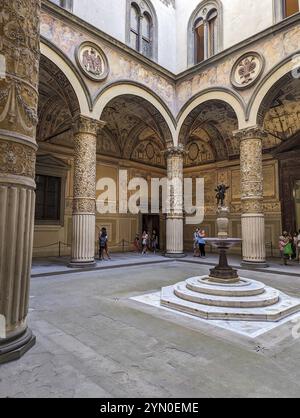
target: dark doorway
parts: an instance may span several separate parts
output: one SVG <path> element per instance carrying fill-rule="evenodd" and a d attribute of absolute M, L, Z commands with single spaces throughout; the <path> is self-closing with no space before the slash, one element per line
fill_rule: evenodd
<path fill-rule="evenodd" d="M 142 225 L 142 233 L 145 231 L 147 231 L 150 237 L 155 230 L 158 236 L 158 247 L 160 250 L 160 216 L 158 215 L 143 215 Z"/>

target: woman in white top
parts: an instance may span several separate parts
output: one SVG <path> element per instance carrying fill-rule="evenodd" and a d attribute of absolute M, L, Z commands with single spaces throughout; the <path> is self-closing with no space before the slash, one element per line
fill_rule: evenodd
<path fill-rule="evenodd" d="M 148 252 L 148 244 L 149 236 L 147 232 L 145 230 L 142 236 L 142 246 L 143 250 L 142 251 L 142 255 L 146 255 Z"/>

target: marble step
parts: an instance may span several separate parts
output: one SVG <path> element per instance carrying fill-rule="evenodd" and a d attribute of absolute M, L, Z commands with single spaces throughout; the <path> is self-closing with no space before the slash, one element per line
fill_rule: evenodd
<path fill-rule="evenodd" d="M 271 322 L 277 322 L 295 313 L 300 312 L 300 300 L 288 296 L 280 292 L 279 293 L 279 300 L 275 305 L 258 308 L 242 308 L 226 307 L 210 306 L 189 301 L 180 298 L 175 295 L 174 286 L 162 288 L 160 305 L 169 309 L 177 311 L 204 319 L 215 320 L 242 321 Z"/>
<path fill-rule="evenodd" d="M 206 276 L 204 277 L 194 277 L 187 280 L 186 283 L 187 288 L 192 291 L 209 295 L 222 296 L 235 297 L 250 296 L 254 296 L 264 294 L 266 286 L 262 283 L 256 281 L 252 281 L 247 279 L 241 278 L 240 283 L 234 284 L 216 284 L 209 282 L 209 278 Z"/>
<path fill-rule="evenodd" d="M 279 302 L 279 293 L 277 290 L 266 287 L 264 293 L 259 295 L 253 296 L 238 296 L 225 296 L 211 295 L 203 294 L 189 290 L 186 285 L 185 281 L 174 286 L 174 292 L 176 296 L 182 299 L 196 303 L 211 306 L 225 307 L 242 308 L 258 308 L 262 307 L 271 306 Z"/>

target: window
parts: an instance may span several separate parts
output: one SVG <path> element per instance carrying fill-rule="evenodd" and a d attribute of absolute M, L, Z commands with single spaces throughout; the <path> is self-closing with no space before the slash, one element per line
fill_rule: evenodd
<path fill-rule="evenodd" d="M 43 221 L 60 221 L 61 195 L 61 178 L 42 175 L 36 175 L 36 212 L 35 216 L 36 220 Z"/>
<path fill-rule="evenodd" d="M 149 58 L 156 58 L 157 53 L 156 52 L 155 41 L 157 40 L 156 31 L 157 26 L 156 23 L 156 19 L 154 10 L 148 1 L 136 2 L 128 1 L 127 20 L 127 25 L 128 29 L 127 42 L 132 48 Z"/>
<path fill-rule="evenodd" d="M 193 14 L 190 20 L 188 30 L 189 31 L 188 38 L 188 57 L 189 65 L 193 65 L 201 62 L 211 57 L 220 51 L 222 38 L 221 33 L 221 6 L 218 1 L 203 1 Z"/>
<path fill-rule="evenodd" d="M 208 30 L 208 46 L 209 56 L 212 56 L 216 54 L 217 50 L 217 22 L 218 14 L 217 10 L 213 9 L 209 14 L 207 18 Z"/>
<path fill-rule="evenodd" d="M 275 21 L 278 22 L 293 15 L 300 12 L 300 0 L 274 0 Z"/>
<path fill-rule="evenodd" d="M 51 0 L 53 3 L 67 10 L 72 11 L 73 9 L 73 0 Z"/>
<path fill-rule="evenodd" d="M 291 16 L 299 12 L 299 0 L 283 0 L 282 4 L 283 18 L 286 18 Z"/>
<path fill-rule="evenodd" d="M 194 30 L 195 38 L 195 60 L 197 63 L 203 61 L 205 56 L 205 50 L 204 52 L 205 47 L 204 32 L 204 23 L 203 19 L 200 19 L 196 21 Z"/>

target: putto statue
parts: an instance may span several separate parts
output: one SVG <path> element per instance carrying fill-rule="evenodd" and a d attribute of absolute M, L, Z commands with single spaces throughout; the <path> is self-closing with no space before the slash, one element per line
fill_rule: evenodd
<path fill-rule="evenodd" d="M 223 184 L 220 185 L 219 184 L 215 190 L 217 192 L 216 196 L 217 202 L 218 207 L 223 207 L 225 202 L 226 193 L 227 191 L 230 187 Z"/>

